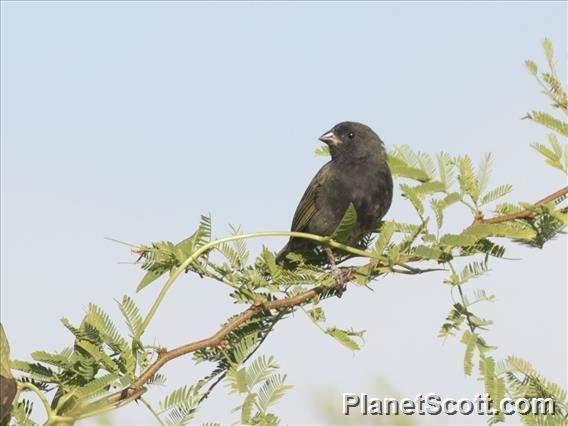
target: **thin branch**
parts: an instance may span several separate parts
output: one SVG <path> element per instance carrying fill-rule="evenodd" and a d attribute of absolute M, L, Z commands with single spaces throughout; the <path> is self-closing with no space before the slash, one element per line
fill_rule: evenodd
<path fill-rule="evenodd" d="M 534 213 L 532 209 L 526 209 L 521 211 L 505 215 L 502 215 L 487 219 L 485 219 L 481 216 L 477 218 L 474 222 L 474 224 L 493 224 L 505 222 L 518 219 L 529 219 L 533 217 Z M 568 194 L 568 185 L 542 199 L 533 204 L 533 207 L 538 207 L 542 205 L 546 204 Z"/>
<path fill-rule="evenodd" d="M 208 347 L 212 347 L 220 345 L 229 333 L 235 330 L 241 325 L 263 311 L 272 310 L 281 310 L 295 307 L 307 302 L 324 291 L 340 287 L 348 283 L 354 278 L 355 272 L 355 268 L 349 268 L 336 283 L 330 286 L 322 286 L 313 288 L 297 295 L 282 299 L 275 300 L 254 304 L 230 320 L 219 330 L 211 337 L 187 344 L 171 350 L 164 350 L 160 352 L 157 359 L 127 388 L 119 392 L 117 392 L 105 398 L 106 402 L 114 405 L 118 404 L 123 405 L 125 399 L 132 400 L 132 396 L 136 394 L 142 395 L 144 389 L 143 387 L 153 375 L 157 373 L 165 364 L 174 359 L 179 357 Z M 97 404 L 100 401 L 95 401 L 93 405 Z"/>
<path fill-rule="evenodd" d="M 281 311 L 276 317 L 268 329 L 261 338 L 256 346 L 242 362 L 242 366 L 257 352 L 275 326 L 282 318 L 285 315 L 286 311 Z M 210 394 L 215 387 L 220 383 L 227 374 L 227 370 L 225 370 L 209 387 L 205 392 L 200 398 L 199 403 L 207 399 Z"/>
<path fill-rule="evenodd" d="M 30 390 L 36 394 L 39 398 L 45 409 L 48 417 L 48 422 L 54 415 L 53 411 L 44 394 L 37 387 L 31 383 L 27 382 L 18 382 L 18 393 L 23 390 L 26 389 Z M 16 397 L 13 404 L 16 405 L 17 401 Z M 19 397 L 19 395 L 16 396 Z"/>

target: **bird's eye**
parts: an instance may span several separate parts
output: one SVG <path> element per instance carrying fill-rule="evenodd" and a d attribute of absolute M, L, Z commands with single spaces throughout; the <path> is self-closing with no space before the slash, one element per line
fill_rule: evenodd
<path fill-rule="evenodd" d="M 353 132 L 349 132 L 348 135 L 349 138 L 352 139 L 353 139 L 355 135 L 354 134 Z"/>

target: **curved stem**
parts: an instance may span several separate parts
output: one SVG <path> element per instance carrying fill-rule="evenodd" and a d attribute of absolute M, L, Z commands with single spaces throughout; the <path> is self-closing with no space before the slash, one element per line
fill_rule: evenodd
<path fill-rule="evenodd" d="M 45 425 L 69 424 L 73 424 L 75 422 L 75 418 L 71 417 L 60 416 L 56 414 L 54 410 L 51 408 L 50 404 L 44 394 L 36 386 L 31 383 L 18 382 L 19 393 L 20 392 L 25 389 L 33 391 L 39 398 L 47 413 L 47 419 Z"/>
<path fill-rule="evenodd" d="M 36 386 L 31 383 L 28 383 L 18 382 L 18 387 L 20 391 L 24 389 L 28 389 L 32 391 L 38 396 L 44 407 L 47 413 L 48 417 L 48 419 L 52 417 L 54 414 L 49 403 L 44 395 Z"/>
<path fill-rule="evenodd" d="M 213 241 L 201 247 L 190 256 L 177 268 L 172 272 L 163 287 L 158 296 L 134 337 L 135 341 L 139 340 L 159 307 L 169 289 L 175 281 L 186 269 L 189 266 L 202 255 L 218 245 L 228 242 L 245 239 L 274 236 L 284 236 L 308 239 L 322 243 L 334 248 L 338 249 L 360 256 L 370 258 L 375 258 L 376 256 L 369 252 L 351 247 L 347 245 L 334 241 L 327 237 L 301 232 L 267 231 L 265 232 L 260 232 L 237 235 L 232 236 Z"/>

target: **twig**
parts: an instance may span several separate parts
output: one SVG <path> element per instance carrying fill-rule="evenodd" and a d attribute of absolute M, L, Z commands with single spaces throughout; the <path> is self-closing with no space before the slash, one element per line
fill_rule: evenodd
<path fill-rule="evenodd" d="M 481 216 L 475 219 L 474 224 L 494 224 L 499 223 L 506 222 L 517 219 L 528 219 L 533 217 L 534 213 L 532 209 L 526 209 L 521 211 L 509 214 L 497 216 L 492 218 L 485 219 Z M 568 185 L 542 199 L 533 204 L 533 207 L 538 207 L 542 205 L 546 204 L 568 194 Z"/>
<path fill-rule="evenodd" d="M 256 353 L 268 336 L 273 329 L 276 324 L 280 321 L 285 314 L 285 311 L 281 311 L 276 317 L 266 332 L 261 338 L 256 346 L 242 362 L 243 365 Z M 214 383 L 209 386 L 209 387 L 201 397 L 199 403 L 207 399 L 209 395 L 212 391 L 223 379 L 226 375 L 227 371 L 225 371 L 216 379 Z"/>

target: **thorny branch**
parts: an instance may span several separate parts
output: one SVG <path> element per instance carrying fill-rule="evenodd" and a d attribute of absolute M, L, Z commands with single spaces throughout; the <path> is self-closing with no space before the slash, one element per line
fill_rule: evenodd
<path fill-rule="evenodd" d="M 483 223 L 484 224 L 495 224 L 509 221 L 519 219 L 529 219 L 533 217 L 534 213 L 533 209 L 526 209 L 521 211 L 505 215 L 496 216 L 488 219 L 484 219 L 482 215 L 477 217 L 473 224 Z M 547 196 L 533 204 L 533 208 L 535 208 L 548 203 L 568 194 L 568 186 L 566 186 L 561 189 Z"/>

